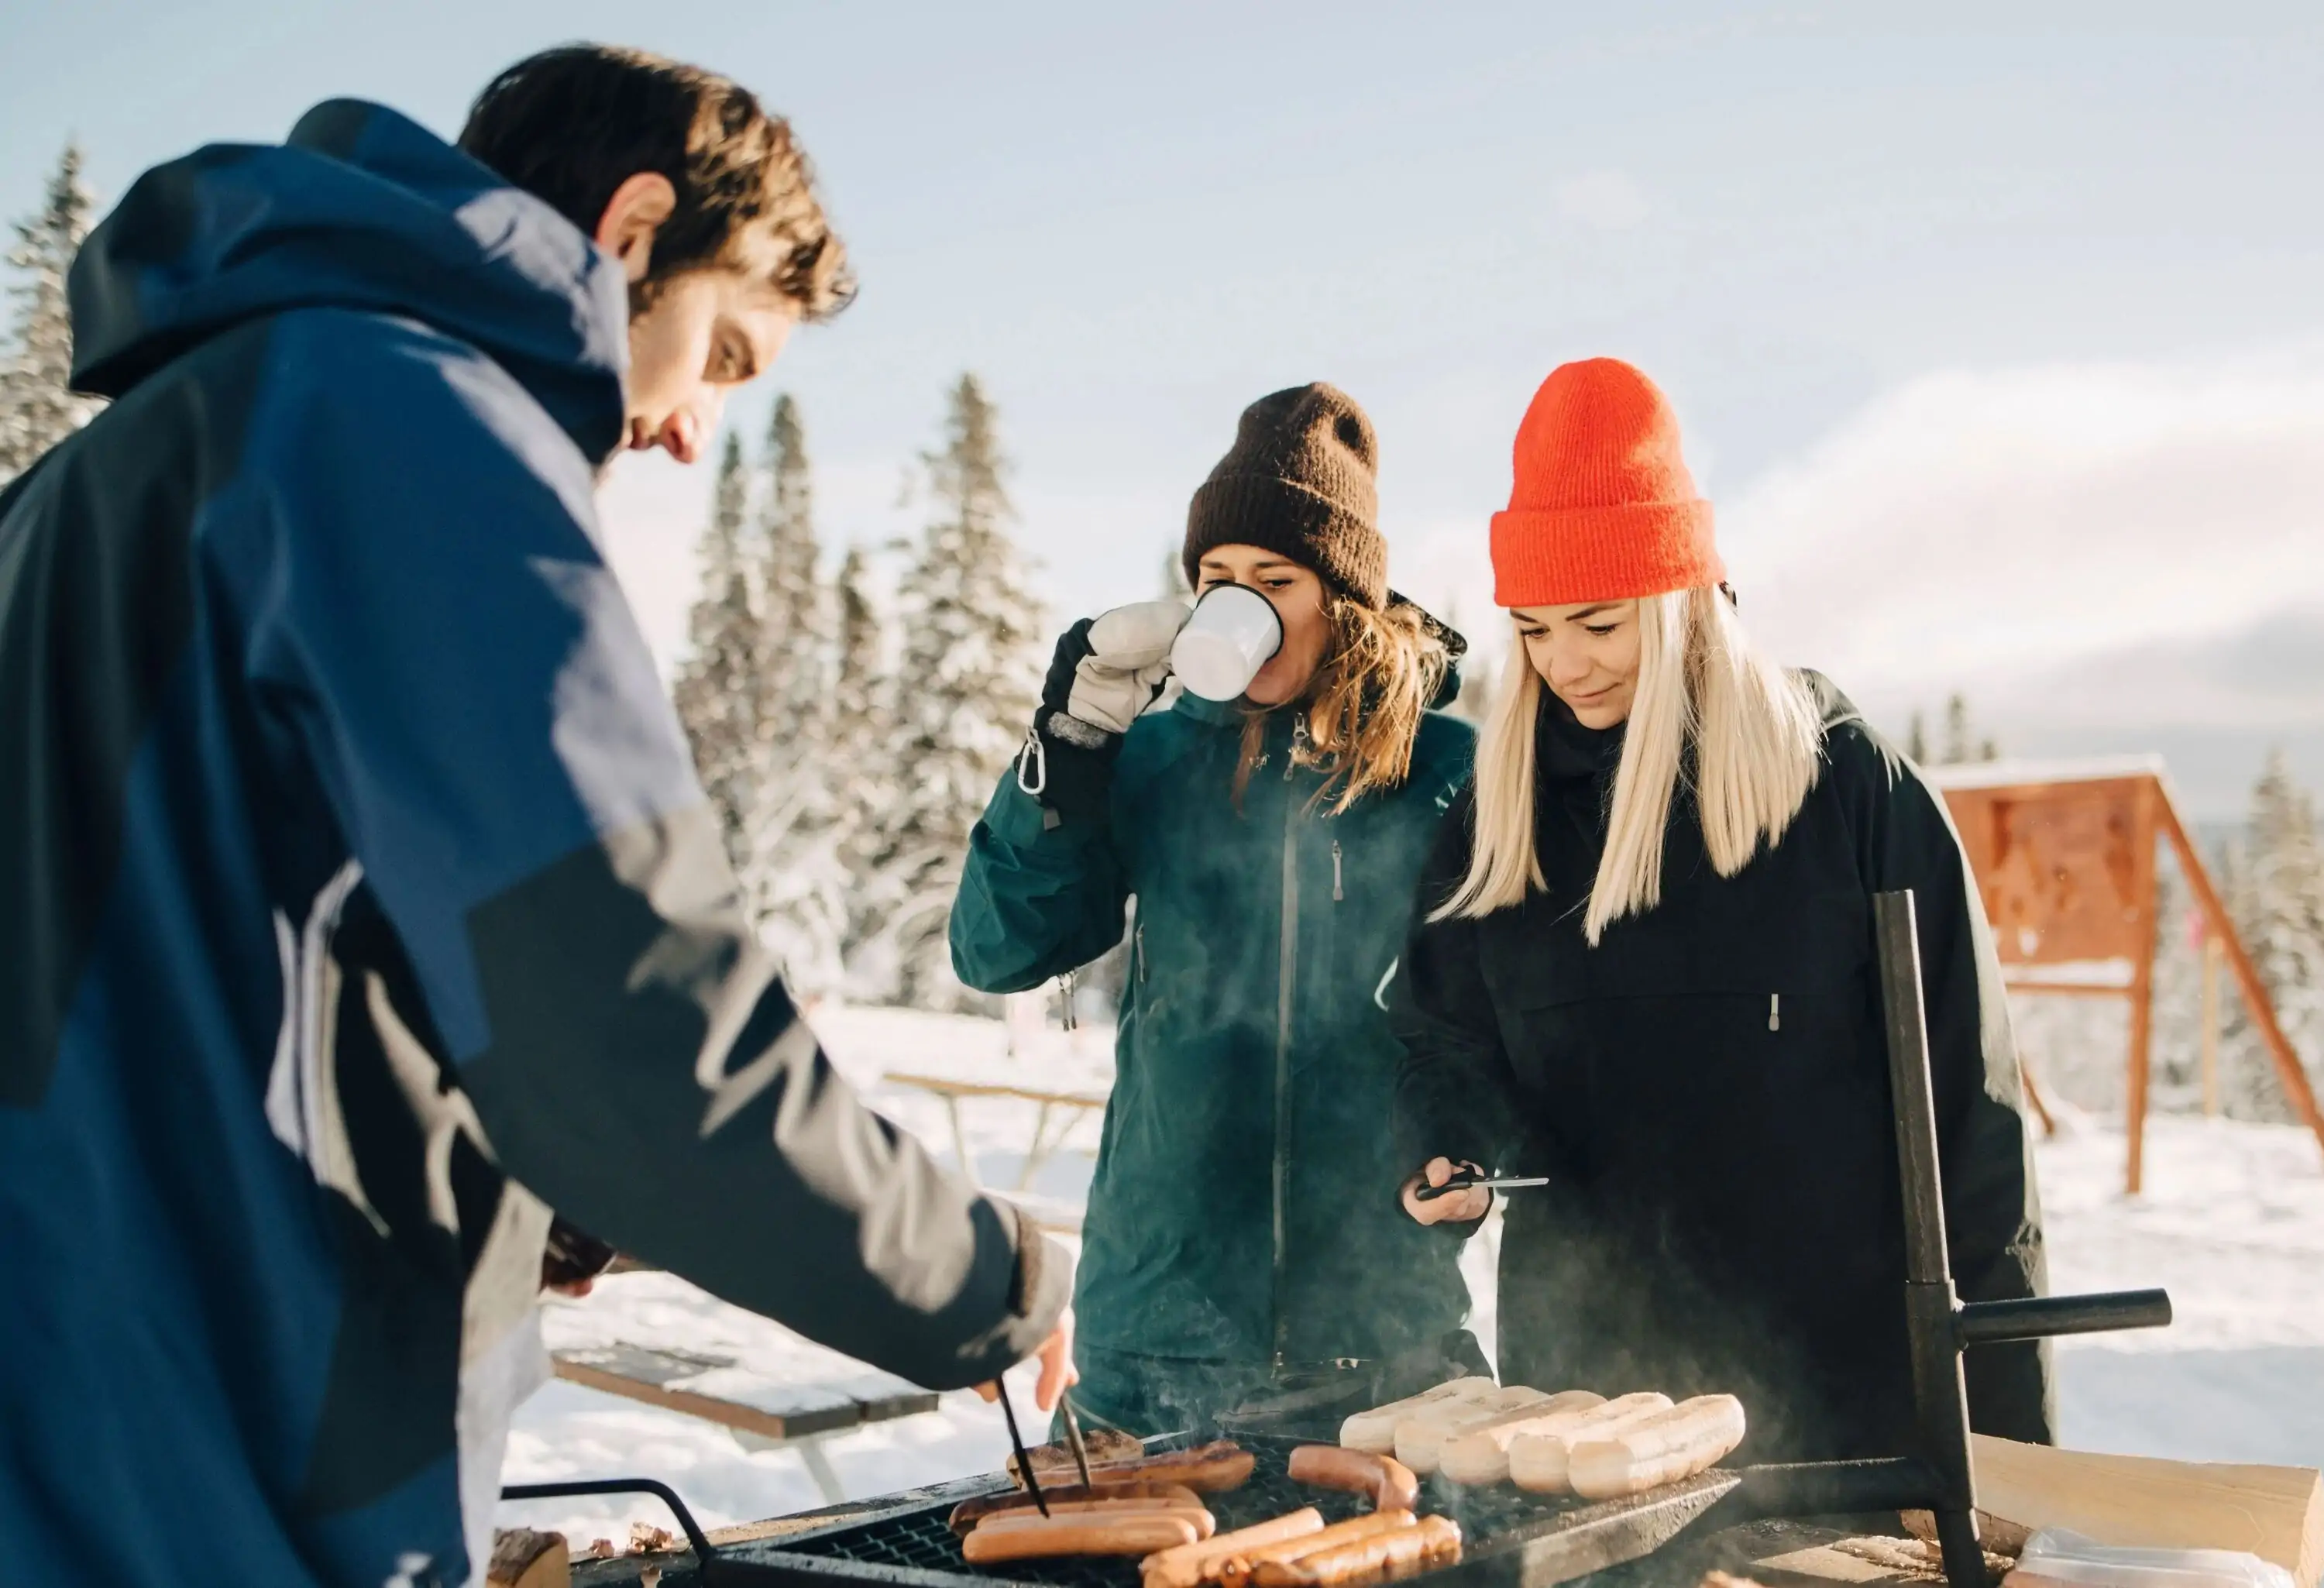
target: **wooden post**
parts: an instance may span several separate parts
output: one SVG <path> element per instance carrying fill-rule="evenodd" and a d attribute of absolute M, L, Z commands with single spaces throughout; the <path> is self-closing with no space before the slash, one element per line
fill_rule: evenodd
<path fill-rule="evenodd" d="M 2150 1086 L 2153 983 L 2155 933 L 2155 807 L 2161 803 L 2159 783 L 2151 779 L 2140 782 L 2134 805 L 2133 896 L 2137 901 L 2131 999 L 2127 1097 L 2126 1195 L 2137 1196 L 2143 1188 L 2144 1134 Z"/>
<path fill-rule="evenodd" d="M 2025 1103 L 2035 1116 L 2044 1139 L 2053 1138 L 2056 1133 L 2055 1121 L 2048 1109 L 2036 1084 L 2029 1057 L 2022 1047 L 2019 1053 L 2022 1091 Z"/>
<path fill-rule="evenodd" d="M 2220 1111 L 2218 1083 L 2218 971 L 2222 954 L 2219 936 L 2207 929 L 2204 937 L 2201 990 L 2201 1076 L 2204 1115 L 2207 1119 L 2217 1119 Z"/>
<path fill-rule="evenodd" d="M 2253 1023 L 2258 1028 L 2294 1113 L 2324 1145 L 2324 1119 L 2298 1055 L 2280 1028 L 2264 988 L 2171 800 L 2158 800 L 2162 820 L 2214 937 L 2218 938 Z"/>

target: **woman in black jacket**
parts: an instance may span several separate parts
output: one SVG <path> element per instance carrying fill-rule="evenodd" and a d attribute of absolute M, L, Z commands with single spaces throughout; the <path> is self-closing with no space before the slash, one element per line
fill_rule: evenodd
<path fill-rule="evenodd" d="M 1399 1140 L 1415 1169 L 1404 1204 L 1416 1219 L 1469 1230 L 1491 1205 L 1489 1191 L 1415 1201 L 1412 1187 L 1467 1164 L 1553 1177 L 1550 1187 L 1511 1193 L 1500 1260 L 1499 1362 L 1503 1381 L 1546 1388 L 1738 1393 L 1753 1422 L 1747 1460 L 1822 1459 L 1907 1454 L 1913 1447 L 1900 1197 L 1871 917 L 1874 892 L 1915 891 L 1951 1263 L 1965 1299 L 2025 1297 L 2044 1288 L 2041 1228 L 1998 966 L 1959 843 L 1937 796 L 1828 682 L 1767 662 L 1741 629 L 1663 395 L 1631 365 L 1595 359 L 1553 372 L 1520 427 L 1512 504 L 1492 524 L 1498 603 L 1511 610 L 1519 647 L 1480 751 L 1476 783 L 1449 817 L 1422 885 L 1419 922 L 1388 999 L 1406 1054 L 1398 1084 Z M 2053 1421 L 2045 1346 L 1981 1346 L 1968 1357 L 1971 1421 L 1979 1431 L 2047 1443 Z"/>

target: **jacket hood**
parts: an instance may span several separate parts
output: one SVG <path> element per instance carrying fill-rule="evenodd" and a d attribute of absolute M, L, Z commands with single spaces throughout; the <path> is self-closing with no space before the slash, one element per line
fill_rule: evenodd
<path fill-rule="evenodd" d="M 251 318 L 303 308 L 337 307 L 409 317 L 483 350 L 521 383 L 592 460 L 608 457 L 622 439 L 628 320 L 626 285 L 619 266 L 556 211 L 400 114 L 360 100 L 334 99 L 306 113 L 281 145 L 213 144 L 146 172 L 88 240 L 69 274 L 77 389 L 113 398 L 208 338 Z"/>
<path fill-rule="evenodd" d="M 1448 664 L 1434 697 L 1427 704 L 1431 710 L 1449 709 L 1458 699 L 1462 687 L 1462 669 L 1470 646 L 1465 636 L 1412 601 L 1391 589 L 1388 597 L 1389 607 L 1406 607 L 1417 614 L 1428 634 L 1444 646 Z"/>

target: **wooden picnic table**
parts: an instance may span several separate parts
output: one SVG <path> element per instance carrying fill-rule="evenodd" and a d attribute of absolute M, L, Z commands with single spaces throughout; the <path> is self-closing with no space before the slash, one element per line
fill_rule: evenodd
<path fill-rule="evenodd" d="M 1028 1085 L 1008 1081 L 890 1071 L 885 1080 L 939 1096 L 946 1106 L 961 1168 L 973 1184 L 977 1178 L 959 1110 L 962 1098 L 993 1097 L 1031 1102 L 1038 1105 L 1032 1142 L 1023 1160 L 1015 1190 L 1027 1191 L 1040 1167 L 1052 1156 L 1084 1113 L 1103 1111 L 1109 1098 L 1106 1091 L 1092 1089 L 1066 1090 Z M 1062 1121 L 1052 1137 L 1052 1117 Z"/>
<path fill-rule="evenodd" d="M 818 1444 L 822 1439 L 864 1426 L 937 1409 L 938 1394 L 873 1369 L 834 1382 L 785 1382 L 760 1377 L 731 1357 L 616 1342 L 557 1349 L 550 1354 L 556 1377 L 594 1390 L 724 1426 L 746 1449 L 795 1448 L 825 1500 L 838 1502 L 844 1491 Z"/>

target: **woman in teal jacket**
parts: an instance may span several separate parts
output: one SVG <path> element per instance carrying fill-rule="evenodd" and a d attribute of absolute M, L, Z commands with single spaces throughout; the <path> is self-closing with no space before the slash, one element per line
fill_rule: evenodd
<path fill-rule="evenodd" d="M 1376 527 L 1373 429 L 1351 399 L 1318 383 L 1272 394 L 1245 411 L 1234 446 L 1193 499 L 1184 558 L 1197 589 L 1240 583 L 1266 596 L 1282 621 L 1283 643 L 1239 702 L 1219 705 L 1189 695 L 1150 715 L 1185 610 L 1175 602 L 1124 609 L 1076 625 L 1061 641 L 1032 736 L 977 827 L 950 927 L 954 965 L 965 983 L 991 992 L 1026 990 L 1092 960 L 1120 941 L 1131 899 L 1137 924 L 1119 1025 L 1118 1071 L 1091 1192 L 1076 1288 L 1081 1408 L 1140 1435 L 1208 1424 L 1237 1406 L 1305 1388 L 1387 1399 L 1482 1363 L 1467 1334 L 1457 1243 L 1402 1216 L 1390 1122 L 1398 1048 L 1379 998 L 1402 948 L 1409 900 L 1443 814 L 1471 771 L 1473 730 L 1433 708 L 1450 697 L 1462 642 L 1386 588 L 1386 549 Z"/>

